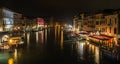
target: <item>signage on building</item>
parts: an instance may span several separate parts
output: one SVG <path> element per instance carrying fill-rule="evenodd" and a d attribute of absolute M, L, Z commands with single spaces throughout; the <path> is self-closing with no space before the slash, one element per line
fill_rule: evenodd
<path fill-rule="evenodd" d="M 38 25 L 44 25 L 44 19 L 43 18 L 39 18 L 37 19 Z"/>

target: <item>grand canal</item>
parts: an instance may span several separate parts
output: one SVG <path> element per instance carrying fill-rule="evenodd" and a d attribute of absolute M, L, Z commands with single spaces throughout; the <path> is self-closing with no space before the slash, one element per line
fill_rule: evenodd
<path fill-rule="evenodd" d="M 9 53 L 5 50 L 1 50 L 0 53 L 0 64 L 119 64 L 119 63 L 118 59 L 114 58 L 111 54 L 110 56 L 109 53 L 107 53 L 101 50 L 99 46 L 95 45 L 88 41 L 83 40 L 79 41 L 66 41 L 66 40 L 63 30 L 60 30 L 59 26 L 58 28 L 49 28 L 42 31 L 36 32 L 31 32 L 23 33 L 23 34 L 25 38 L 25 43 L 23 47 L 22 48 L 14 49 L 15 51 L 13 53 Z M 118 53 L 118 57 L 120 57 L 119 55 Z"/>

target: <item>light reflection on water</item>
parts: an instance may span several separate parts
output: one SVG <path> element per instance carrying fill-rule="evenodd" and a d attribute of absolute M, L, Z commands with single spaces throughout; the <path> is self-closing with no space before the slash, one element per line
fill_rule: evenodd
<path fill-rule="evenodd" d="M 95 47 L 95 61 L 97 64 L 101 64 L 99 62 L 100 58 L 99 60 L 100 57 L 99 56 L 100 51 L 99 53 L 99 48 L 97 47 Z"/>
<path fill-rule="evenodd" d="M 38 32 L 36 32 L 36 43 L 38 43 Z"/>
<path fill-rule="evenodd" d="M 17 64 L 18 55 L 17 48 L 16 50 L 15 48 L 13 53 L 9 53 L 8 51 L 1 52 L 0 55 L 0 64 Z M 20 53 L 19 52 L 19 54 L 20 54 Z M 20 55 L 19 56 L 20 58 Z"/>
<path fill-rule="evenodd" d="M 30 33 L 27 33 L 27 47 L 29 47 L 30 41 Z"/>
<path fill-rule="evenodd" d="M 13 54 L 13 57 L 10 57 L 8 60 L 8 64 L 16 64 L 17 62 L 18 55 L 17 50 L 16 48 Z"/>
<path fill-rule="evenodd" d="M 64 39 L 63 34 L 63 30 L 61 30 L 61 38 L 60 42 L 61 40 L 60 45 L 61 49 L 63 49 L 63 45 Z"/>
<path fill-rule="evenodd" d="M 94 60 L 95 63 L 100 64 L 99 61 L 99 47 L 96 46 L 92 44 L 88 44 L 90 43 L 87 41 L 78 41 L 76 42 L 77 44 L 78 49 L 77 47 L 78 51 L 78 53 L 81 60 L 83 60 L 90 61 L 86 59 L 91 58 L 92 58 L 92 62 Z M 88 49 L 88 52 L 84 50 L 87 50 Z M 84 55 L 87 54 L 87 57 Z M 88 47 L 89 48 L 87 48 L 87 47 Z"/>
<path fill-rule="evenodd" d="M 38 36 L 39 42 L 39 43 L 43 44 L 44 42 L 44 31 L 40 31 L 38 32 L 39 38 Z"/>
<path fill-rule="evenodd" d="M 38 62 L 42 64 L 45 64 L 40 62 L 45 61 L 46 63 L 49 59 L 49 62 L 54 63 L 54 59 L 56 61 L 64 62 L 62 63 L 64 64 L 65 60 L 66 62 L 66 64 L 72 64 L 70 63 L 77 64 L 72 62 L 74 61 L 76 62 L 83 61 L 87 63 L 85 64 L 103 64 L 100 62 L 104 61 L 106 61 L 101 58 L 102 57 L 101 53 L 102 53 L 99 47 L 95 45 L 90 43 L 89 41 L 85 41 L 84 39 L 84 41 L 68 42 L 63 42 L 65 41 L 64 38 L 64 34 L 63 30 L 60 30 L 60 27 L 56 27 L 53 31 L 53 28 L 52 30 L 50 29 L 46 29 L 42 31 L 30 33 L 26 33 L 26 44 L 27 44 L 25 48 L 18 50 L 19 49 L 15 49 L 14 53 L 0 53 L 0 64 L 26 64 L 34 62 Z M 36 44 L 39 45 L 41 46 L 36 46 Z M 25 51 L 27 50 L 29 49 L 29 51 Z M 53 39 L 55 40 L 50 40 Z M 51 46 L 52 44 L 52 48 Z M 35 40 L 37 41 L 34 41 Z M 45 43 L 47 44 L 44 44 Z M 24 53 L 21 53 L 22 52 Z M 27 63 L 24 63 L 25 62 Z"/>
<path fill-rule="evenodd" d="M 45 37 L 45 42 L 47 42 L 47 31 L 49 30 L 45 29 L 45 35 L 44 39 Z"/>

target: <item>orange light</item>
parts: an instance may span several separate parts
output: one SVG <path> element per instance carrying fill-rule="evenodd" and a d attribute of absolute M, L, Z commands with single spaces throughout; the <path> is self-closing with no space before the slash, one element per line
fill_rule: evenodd
<path fill-rule="evenodd" d="M 8 60 L 8 64 L 14 64 L 14 62 L 13 58 L 9 58 Z"/>

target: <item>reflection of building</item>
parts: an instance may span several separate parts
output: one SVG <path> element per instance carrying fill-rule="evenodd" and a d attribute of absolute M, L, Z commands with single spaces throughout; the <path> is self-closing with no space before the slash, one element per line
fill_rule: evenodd
<path fill-rule="evenodd" d="M 10 10 L 5 8 L 1 8 L 0 11 L 0 31 L 12 31 L 13 29 L 14 19 L 13 21 L 14 17 L 14 12 Z"/>

